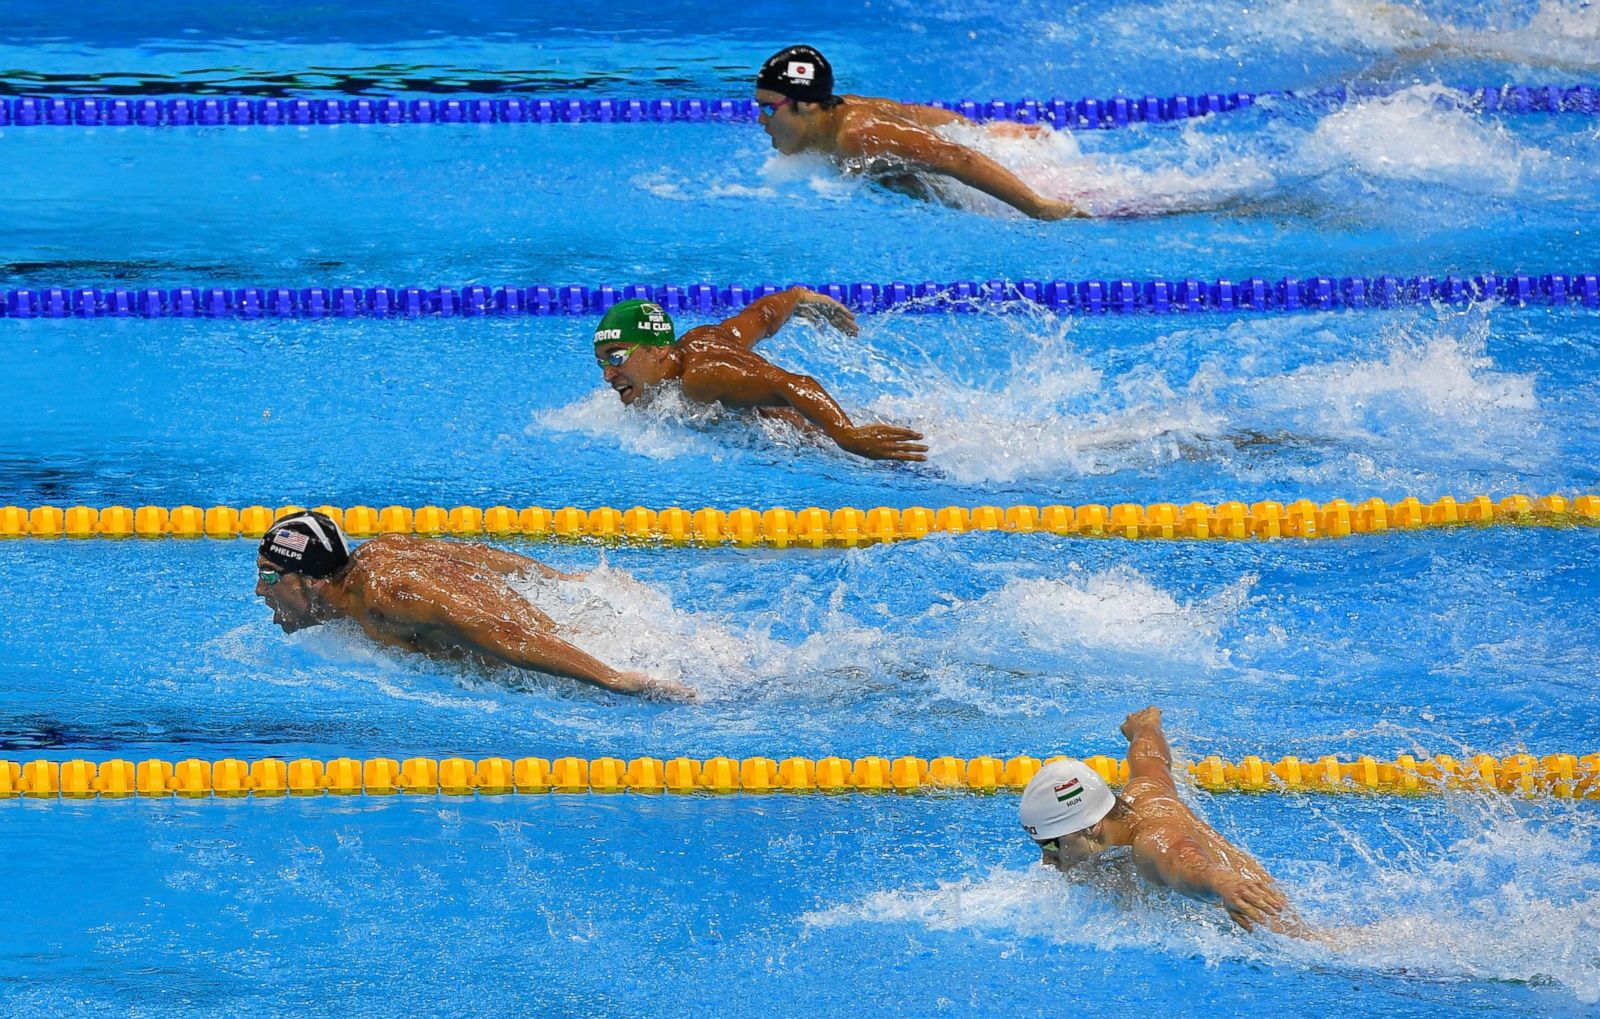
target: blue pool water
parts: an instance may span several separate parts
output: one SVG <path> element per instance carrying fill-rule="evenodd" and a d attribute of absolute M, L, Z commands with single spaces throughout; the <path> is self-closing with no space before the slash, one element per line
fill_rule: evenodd
<path fill-rule="evenodd" d="M 756 61 L 801 37 L 830 55 L 845 89 L 907 98 L 1131 94 L 1383 84 L 1392 94 L 1330 106 L 1282 101 L 1204 121 L 985 146 L 1046 190 L 1173 215 L 1045 225 L 1023 221 L 968 194 L 930 207 L 772 152 L 753 124 L 0 130 L 9 187 L 0 229 L 0 287 L 497 285 L 1597 271 L 1599 121 L 1592 116 L 1483 116 L 1454 103 L 1450 85 L 1594 82 L 1600 14 L 1585 3 L 1379 4 L 908 4 L 875 2 L 836 9 L 477 6 L 14 5 L 0 9 L 0 84 L 13 93 L 742 96 Z M 1035 868 L 1009 797 L 545 797 L 166 802 L 1 802 L 0 1014 L 808 1014 L 1150 1014 L 1591 1015 L 1600 999 L 1600 821 L 1592 803 L 1216 796 L 1192 792 L 1201 812 L 1264 860 L 1314 923 L 1346 931 L 1339 951 L 1235 932 L 1218 912 L 1140 887 L 1112 865 L 1070 882 Z M 249 542 L 13 541 L 0 548 L 0 759 L 445 756 L 1118 753 L 1123 715 L 1160 703 L 1180 755 L 1592 752 L 1600 748 L 1596 678 L 1600 531 L 1536 528 L 1390 534 L 1319 543 L 1142 543 L 986 534 L 838 552 L 513 544 L 585 579 L 525 590 L 596 656 L 697 686 L 703 704 L 671 706 L 377 650 L 340 625 L 283 637 L 253 595 Z M 1600 491 L 1600 319 L 1592 310 L 1480 305 L 1267 316 L 1057 318 L 1048 314 L 874 315 L 854 340 L 797 324 L 769 343 L 770 357 L 819 377 L 855 416 L 911 423 L 930 436 L 927 465 L 867 464 L 792 434 L 673 403 L 625 413 L 594 373 L 587 319 L 0 321 L 0 505 L 355 504 L 867 507 L 1571 493 Z"/>

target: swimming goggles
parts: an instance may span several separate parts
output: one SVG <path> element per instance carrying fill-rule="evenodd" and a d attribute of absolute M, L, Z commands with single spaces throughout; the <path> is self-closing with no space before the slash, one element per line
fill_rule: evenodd
<path fill-rule="evenodd" d="M 614 349 L 602 356 L 596 356 L 596 364 L 603 370 L 609 367 L 615 367 L 620 368 L 640 345 L 636 344 Z"/>
<path fill-rule="evenodd" d="M 259 570 L 258 573 L 259 580 L 269 586 L 273 586 L 277 584 L 281 578 L 281 572 L 273 570 Z"/>
<path fill-rule="evenodd" d="M 765 117 L 770 118 L 775 115 L 776 111 L 780 108 L 789 104 L 791 100 L 786 98 L 774 103 L 765 103 L 759 104 L 759 107 Z"/>
<path fill-rule="evenodd" d="M 1051 840 L 1035 843 L 1041 850 L 1052 855 L 1060 855 L 1059 839 L 1051 839 Z"/>

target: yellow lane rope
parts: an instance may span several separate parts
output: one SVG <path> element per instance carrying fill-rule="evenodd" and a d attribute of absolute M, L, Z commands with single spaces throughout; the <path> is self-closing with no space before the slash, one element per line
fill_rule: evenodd
<path fill-rule="evenodd" d="M 423 794 L 468 795 L 579 793 L 685 794 L 995 792 L 1020 790 L 1044 763 L 1033 757 L 863 757 L 853 760 L 830 756 L 821 758 L 615 758 L 427 758 L 313 759 L 129 760 L 0 762 L 0 798 L 207 797 Z M 1287 757 L 1274 761 L 1251 755 L 1235 763 L 1211 756 L 1177 767 L 1199 787 L 1210 791 L 1415 794 L 1461 789 L 1526 796 L 1600 800 L 1600 754 L 1505 755 L 1464 757 L 1401 755 L 1391 760 Z M 1097 755 L 1084 759 L 1110 783 L 1127 781 L 1126 761 Z"/>
<path fill-rule="evenodd" d="M 983 531 L 1126 538 L 1334 538 L 1363 533 L 1468 525 L 1600 525 L 1600 496 L 1589 494 L 1572 497 L 1511 495 L 1497 500 L 1485 495 L 1460 500 L 1447 496 L 1427 504 L 1413 497 L 1390 503 L 1375 497 L 1364 501 L 1219 503 L 945 507 L 805 509 L 649 509 L 508 507 L 312 507 L 336 519 L 356 538 L 388 533 L 460 537 L 478 536 L 645 541 L 697 546 L 844 547 L 927 537 L 931 534 Z M 260 537 L 277 518 L 302 510 L 299 506 L 185 507 L 0 507 L 0 538 Z"/>

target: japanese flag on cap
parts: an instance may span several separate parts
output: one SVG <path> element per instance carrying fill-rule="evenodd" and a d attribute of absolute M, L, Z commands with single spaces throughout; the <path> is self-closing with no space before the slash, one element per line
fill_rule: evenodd
<path fill-rule="evenodd" d="M 757 78 L 757 89 L 774 92 L 791 99 L 807 102 L 821 102 L 832 98 L 834 82 L 831 67 L 825 58 L 814 48 L 807 46 L 791 46 L 770 57 L 761 68 Z"/>

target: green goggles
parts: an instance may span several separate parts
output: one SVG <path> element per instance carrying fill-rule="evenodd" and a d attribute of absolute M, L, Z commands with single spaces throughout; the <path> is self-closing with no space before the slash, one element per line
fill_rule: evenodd
<path fill-rule="evenodd" d="M 607 368 L 619 368 L 629 359 L 641 344 L 635 344 L 609 351 L 606 355 L 597 355 L 596 360 L 597 365 L 603 370 Z"/>
<path fill-rule="evenodd" d="M 273 570 L 258 570 L 258 576 L 259 580 L 269 586 L 273 586 L 277 584 L 281 578 L 281 572 Z"/>

